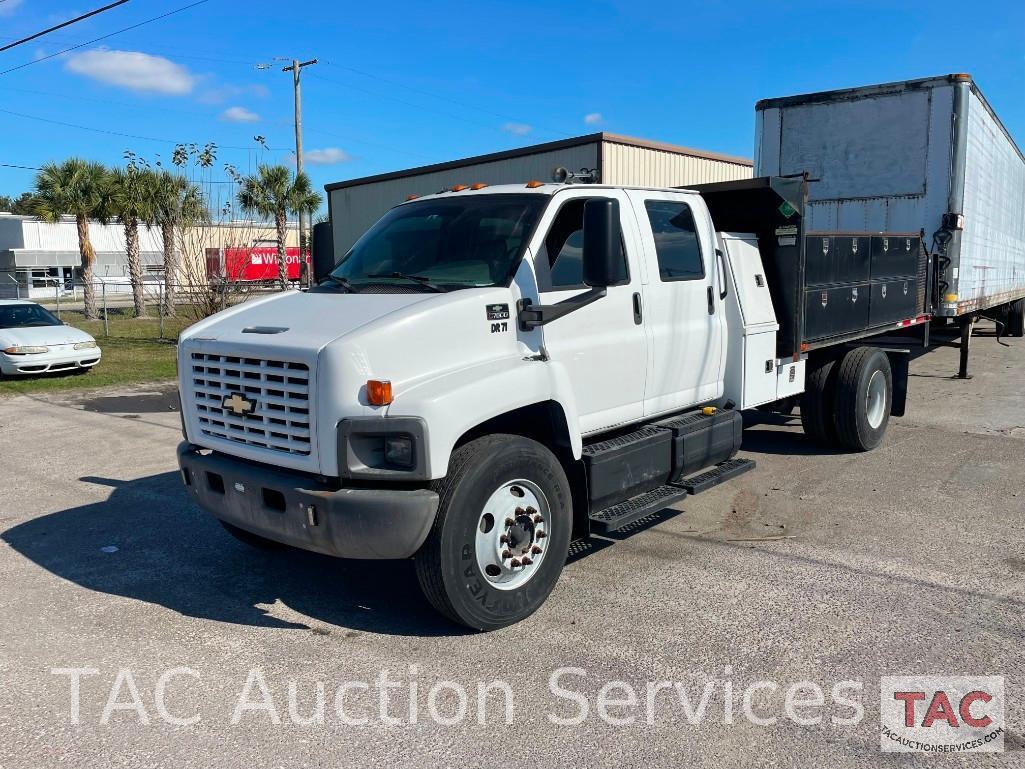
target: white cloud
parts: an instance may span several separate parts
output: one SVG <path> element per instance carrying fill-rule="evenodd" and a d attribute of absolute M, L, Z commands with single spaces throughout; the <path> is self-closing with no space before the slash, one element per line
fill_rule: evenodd
<path fill-rule="evenodd" d="M 13 15 L 15 11 L 21 4 L 23 0 L 6 0 L 6 2 L 0 3 L 0 17 Z"/>
<path fill-rule="evenodd" d="M 509 122 L 502 125 L 502 130 L 517 136 L 526 135 L 532 131 L 532 126 L 523 123 Z"/>
<path fill-rule="evenodd" d="M 601 113 L 597 112 L 593 112 L 585 115 L 583 119 L 584 123 L 590 125 L 595 125 L 601 123 L 604 119 Z"/>
<path fill-rule="evenodd" d="M 69 58 L 65 66 L 68 71 L 105 83 L 141 92 L 151 92 L 175 95 L 183 95 L 191 92 L 196 82 L 196 77 L 185 68 L 165 58 L 135 51 L 124 51 L 100 49 L 77 54 Z"/>
<path fill-rule="evenodd" d="M 259 115 L 241 106 L 236 106 L 226 109 L 220 116 L 221 120 L 229 122 L 256 122 L 260 120 Z"/>
<path fill-rule="evenodd" d="M 303 156 L 304 162 L 313 165 L 332 165 L 348 161 L 352 158 L 348 153 L 338 148 L 331 147 L 327 148 L 304 151 Z"/>

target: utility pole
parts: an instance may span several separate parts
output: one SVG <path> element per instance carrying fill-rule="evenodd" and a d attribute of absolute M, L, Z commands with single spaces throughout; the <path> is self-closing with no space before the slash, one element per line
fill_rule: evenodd
<path fill-rule="evenodd" d="M 304 62 L 293 59 L 290 65 L 282 68 L 282 72 L 292 72 L 294 93 L 294 113 L 296 156 L 296 176 L 303 172 L 302 128 L 300 74 L 303 68 L 317 64 L 319 60 L 315 58 Z M 300 265 L 302 265 L 306 252 L 306 237 L 305 214 L 299 211 L 299 235 Z M 309 270 L 307 270 L 307 280 L 309 280 Z"/>

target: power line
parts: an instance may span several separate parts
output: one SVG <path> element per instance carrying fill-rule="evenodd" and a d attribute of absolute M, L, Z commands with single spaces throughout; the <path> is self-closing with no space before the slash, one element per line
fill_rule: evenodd
<path fill-rule="evenodd" d="M 0 163 L 0 167 L 17 169 L 38 171 L 43 169 L 38 167 L 10 164 L 4 163 Z M 0 0 L 1 3 L 4 0 Z"/>
<path fill-rule="evenodd" d="M 0 48 L 0 53 L 43 36 L 49 33 L 63 28 L 97 15 L 121 5 L 130 1 L 128 0 L 115 0 L 117 1 L 56 25 L 6 45 Z"/>
<path fill-rule="evenodd" d="M 176 145 L 189 143 L 142 135 L 137 135 L 80 125 L 27 114 L 4 109 L 0 109 L 0 113 L 7 114 L 18 117 L 75 129 L 115 136 L 159 143 Z M 248 151 L 258 149 L 254 146 L 242 146 L 217 144 L 218 149 L 228 149 Z M 265 147 L 271 151 L 283 151 L 283 148 Z"/>
<path fill-rule="evenodd" d="M 498 112 L 416 87 L 407 85 L 403 83 L 352 67 L 325 60 L 323 63 L 329 66 L 344 70 L 425 96 L 448 102 L 454 105 L 484 113 L 509 121 L 522 121 L 522 118 L 517 117 Z M 542 130 L 565 136 L 571 136 L 571 134 L 542 126 L 535 126 Z"/>
<path fill-rule="evenodd" d="M 63 54 L 95 43 L 154 22 L 203 4 L 210 0 L 198 0 L 192 3 L 138 23 L 59 51 L 2 71 L 0 71 L 0 75 L 4 75 L 46 60 L 54 58 Z"/>

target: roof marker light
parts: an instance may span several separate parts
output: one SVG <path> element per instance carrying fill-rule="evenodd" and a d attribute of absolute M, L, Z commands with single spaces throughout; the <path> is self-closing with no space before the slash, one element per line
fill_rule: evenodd
<path fill-rule="evenodd" d="M 543 182 L 536 180 L 530 180 L 525 186 L 530 189 L 534 189 L 543 186 Z"/>
<path fill-rule="evenodd" d="M 459 192 L 468 189 L 467 185 L 461 184 L 456 184 L 451 189 L 452 192 Z"/>
<path fill-rule="evenodd" d="M 486 183 L 477 182 L 470 186 L 470 190 L 476 191 L 484 188 L 488 186 Z"/>

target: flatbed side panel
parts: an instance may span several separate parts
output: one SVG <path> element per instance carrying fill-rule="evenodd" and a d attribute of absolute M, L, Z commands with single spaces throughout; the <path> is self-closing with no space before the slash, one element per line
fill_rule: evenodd
<path fill-rule="evenodd" d="M 967 119 L 968 123 L 964 186 L 964 204 L 965 228 L 961 236 L 959 274 L 956 286 L 958 314 L 986 309 L 1025 295 L 1025 163 L 998 123 L 973 90 L 968 95 Z"/>

